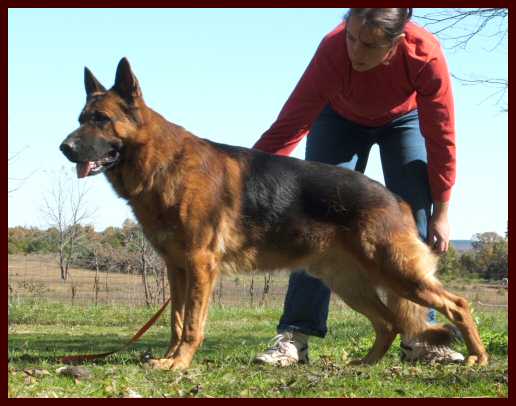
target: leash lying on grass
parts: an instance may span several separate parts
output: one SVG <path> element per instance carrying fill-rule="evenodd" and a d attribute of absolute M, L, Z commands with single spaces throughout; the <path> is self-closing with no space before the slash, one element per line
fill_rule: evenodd
<path fill-rule="evenodd" d="M 61 358 L 61 362 L 65 363 L 74 363 L 91 360 L 102 358 L 106 357 L 117 352 L 121 351 L 125 349 L 135 342 L 155 323 L 170 302 L 170 297 L 152 318 L 126 343 L 121 347 L 113 351 L 103 353 L 93 354 L 87 354 L 77 355 L 65 356 Z"/>

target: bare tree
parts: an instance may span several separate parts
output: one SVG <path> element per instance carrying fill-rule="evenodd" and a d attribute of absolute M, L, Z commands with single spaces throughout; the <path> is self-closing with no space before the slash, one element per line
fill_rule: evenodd
<path fill-rule="evenodd" d="M 126 238 L 126 244 L 128 251 L 128 255 L 130 258 L 131 267 L 142 277 L 142 283 L 144 290 L 145 301 L 147 306 L 153 305 L 165 297 L 166 283 L 165 272 L 165 267 L 163 262 L 150 243 L 145 237 L 140 227 L 136 224 L 130 221 L 126 221 L 123 227 Z"/>
<path fill-rule="evenodd" d="M 448 49 L 466 49 L 476 39 L 486 40 L 493 44 L 485 52 L 490 52 L 502 46 L 506 46 L 508 35 L 508 8 L 477 8 L 473 9 L 461 8 L 446 8 L 431 12 L 424 15 L 415 15 L 429 31 L 438 36 Z M 508 111 L 507 97 L 508 91 L 508 78 L 465 78 L 452 74 L 452 76 L 464 85 L 479 85 L 493 88 L 493 91 L 484 101 L 493 97 L 497 97 L 496 103 L 504 112 Z"/>
<path fill-rule="evenodd" d="M 213 297 L 217 296 L 218 305 L 221 306 L 222 306 L 223 285 L 223 275 L 219 275 L 218 280 L 218 285 L 217 289 L 214 289 L 213 292 Z"/>
<path fill-rule="evenodd" d="M 272 282 L 272 275 L 269 271 L 268 273 L 264 274 L 264 283 L 261 300 L 260 302 L 260 306 L 264 306 L 266 302 L 268 294 L 270 293 L 270 290 Z"/>
<path fill-rule="evenodd" d="M 251 280 L 249 288 L 250 302 L 251 308 L 254 304 L 254 280 L 255 272 L 251 272 Z"/>
<path fill-rule="evenodd" d="M 95 270 L 95 275 L 93 283 L 93 287 L 94 303 L 96 307 L 98 304 L 98 299 L 99 293 L 101 289 L 100 278 L 99 274 L 101 266 L 99 260 L 99 253 L 102 249 L 102 247 L 99 236 L 98 234 L 94 232 L 89 236 L 87 246 L 91 250 L 92 256 L 89 260 L 91 261 L 93 266 Z M 108 273 L 108 267 L 105 272 Z M 106 280 L 106 286 L 107 284 L 107 278 Z"/>
<path fill-rule="evenodd" d="M 98 302 L 98 296 L 100 289 L 99 271 L 99 267 L 98 256 L 96 246 L 93 251 L 95 263 L 95 275 L 93 287 L 94 299 L 95 306 L 97 306 Z"/>
<path fill-rule="evenodd" d="M 84 265 L 95 270 L 95 275 L 93 285 L 94 302 L 97 306 L 99 298 L 99 293 L 103 290 L 105 293 L 106 300 L 109 300 L 109 287 L 108 280 L 110 272 L 115 271 L 120 272 L 124 267 L 126 256 L 122 248 L 114 248 L 107 244 L 101 242 L 99 238 L 92 238 L 89 236 L 87 245 L 92 254 Z M 104 282 L 102 284 L 100 272 L 105 272 Z"/>
<path fill-rule="evenodd" d="M 477 8 L 473 9 L 457 8 L 447 8 L 432 12 L 421 16 L 414 16 L 423 22 L 425 27 L 445 41 L 449 43 L 448 48 L 459 48 L 466 49 L 470 42 L 491 27 L 495 27 L 494 31 L 487 34 L 488 38 L 495 38 L 496 42 L 491 50 L 493 50 L 502 44 L 507 37 L 508 31 L 508 8 Z"/>
<path fill-rule="evenodd" d="M 90 219 L 93 213 L 88 209 L 86 200 L 87 190 L 84 183 L 72 178 L 63 168 L 60 173 L 56 175 L 56 179 L 51 191 L 43 198 L 44 205 L 42 209 L 51 227 L 54 227 L 57 231 L 58 258 L 60 270 L 60 276 L 63 281 L 67 280 L 69 276 L 69 267 L 74 257 L 82 235 L 82 231 L 81 224 Z"/>
<path fill-rule="evenodd" d="M 21 178 L 9 177 L 8 178 L 9 183 L 13 183 L 14 184 L 8 186 L 8 194 L 10 194 L 16 191 L 21 188 L 26 181 L 37 171 L 35 170 L 26 176 Z M 10 166 L 20 157 L 21 153 L 28 147 L 26 147 L 21 150 L 8 157 L 8 165 Z"/>
<path fill-rule="evenodd" d="M 452 77 L 460 81 L 462 85 L 466 86 L 477 85 L 482 85 L 486 87 L 489 87 L 494 89 L 492 93 L 487 97 L 483 101 L 496 97 L 496 105 L 501 106 L 501 112 L 508 112 L 507 96 L 508 92 L 508 79 L 468 79 L 460 77 L 456 75 L 452 74 Z"/>

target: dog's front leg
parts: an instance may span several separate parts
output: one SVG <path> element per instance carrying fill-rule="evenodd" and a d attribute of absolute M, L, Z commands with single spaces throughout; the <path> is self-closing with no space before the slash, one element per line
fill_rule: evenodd
<path fill-rule="evenodd" d="M 186 281 L 187 291 L 185 299 L 184 323 L 181 340 L 178 347 L 173 355 L 171 369 L 183 369 L 188 368 L 197 350 L 203 341 L 204 335 L 204 328 L 207 316 L 209 302 L 216 276 L 216 266 L 215 255 L 211 252 L 207 250 L 193 252 L 189 257 L 188 265 L 186 271 Z"/>
<path fill-rule="evenodd" d="M 171 358 L 179 345 L 181 338 L 184 325 L 184 314 L 185 296 L 187 291 L 186 274 L 184 269 L 171 265 L 167 265 L 167 271 L 171 297 L 171 337 L 170 344 L 165 354 L 165 358 Z"/>
<path fill-rule="evenodd" d="M 169 283 L 171 303 L 171 330 L 170 343 L 164 357 L 160 359 L 152 359 L 148 361 L 147 365 L 152 368 L 157 369 L 170 369 L 173 364 L 173 355 L 177 349 L 181 341 L 184 324 L 184 314 L 185 302 L 187 290 L 186 270 L 166 260 L 167 266 L 167 274 Z"/>

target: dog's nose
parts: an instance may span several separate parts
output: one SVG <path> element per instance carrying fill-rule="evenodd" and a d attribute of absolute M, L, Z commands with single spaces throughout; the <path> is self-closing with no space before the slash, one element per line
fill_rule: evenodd
<path fill-rule="evenodd" d="M 65 141 L 60 145 L 60 149 L 65 156 L 69 159 L 71 159 L 73 156 L 75 151 L 74 150 L 74 146 L 73 142 L 69 141 Z"/>

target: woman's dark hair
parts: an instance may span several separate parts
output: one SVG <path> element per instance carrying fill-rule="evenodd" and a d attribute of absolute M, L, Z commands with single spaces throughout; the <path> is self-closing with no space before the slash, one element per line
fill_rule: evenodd
<path fill-rule="evenodd" d="M 363 24 L 372 27 L 381 29 L 385 34 L 387 39 L 392 42 L 393 41 L 402 34 L 406 23 L 408 22 L 412 15 L 412 8 L 350 8 L 344 19 L 347 21 L 352 16 L 358 17 L 363 19 Z"/>

